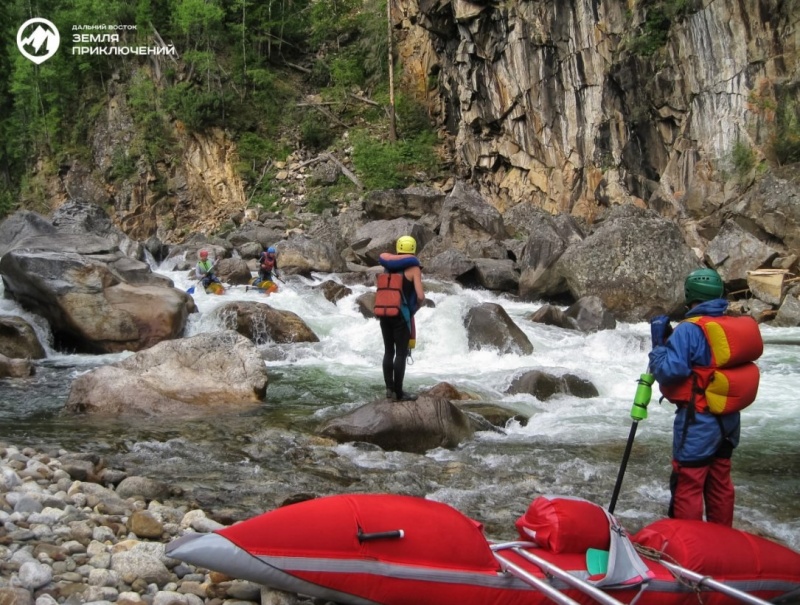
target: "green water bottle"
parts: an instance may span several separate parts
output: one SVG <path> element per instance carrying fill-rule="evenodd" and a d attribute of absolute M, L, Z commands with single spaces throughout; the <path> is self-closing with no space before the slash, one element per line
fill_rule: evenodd
<path fill-rule="evenodd" d="M 647 407 L 650 401 L 652 393 L 652 386 L 655 380 L 653 375 L 649 373 L 640 374 L 631 412 L 631 419 L 636 422 L 647 418 Z"/>

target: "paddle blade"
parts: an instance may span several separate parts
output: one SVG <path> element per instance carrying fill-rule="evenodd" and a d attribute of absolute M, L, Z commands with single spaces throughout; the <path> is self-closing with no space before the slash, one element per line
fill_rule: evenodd
<path fill-rule="evenodd" d="M 187 293 L 191 295 L 194 294 L 195 290 L 195 286 L 193 285 L 186 290 Z"/>

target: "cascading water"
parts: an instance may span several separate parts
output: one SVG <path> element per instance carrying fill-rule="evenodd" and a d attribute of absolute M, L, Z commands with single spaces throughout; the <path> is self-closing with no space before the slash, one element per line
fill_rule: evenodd
<path fill-rule="evenodd" d="M 501 432 L 482 432 L 455 450 L 434 450 L 423 456 L 385 451 L 361 444 L 332 445 L 313 436 L 319 423 L 384 395 L 380 364 L 383 345 L 376 320 L 362 318 L 353 301 L 368 287 L 352 286 L 353 293 L 333 305 L 313 286 L 330 277 L 321 275 L 310 279 L 292 277 L 272 296 L 235 286 L 222 296 L 205 295 L 199 287 L 194 296 L 200 312 L 190 318 L 187 336 L 223 328 L 224 318 L 212 318 L 211 311 L 230 300 L 259 301 L 298 314 L 318 336 L 321 342 L 284 345 L 260 344 L 271 377 L 266 402 L 254 413 L 216 415 L 200 419 L 78 418 L 60 414 L 72 377 L 95 366 L 121 359 L 124 355 L 93 357 L 49 352 L 32 380 L 0 380 L 0 439 L 19 445 L 55 445 L 99 453 L 133 471 L 169 480 L 201 505 L 242 517 L 274 507 L 292 494 L 385 491 L 421 495 L 448 503 L 486 524 L 490 537 L 510 537 L 513 522 L 537 494 L 578 495 L 608 506 L 631 424 L 630 411 L 638 377 L 646 369 L 650 330 L 646 324 L 619 324 L 615 330 L 586 334 L 533 323 L 524 318 L 540 305 L 425 279 L 426 291 L 436 308 L 422 308 L 417 316 L 417 347 L 406 375 L 406 390 L 418 390 L 445 381 L 488 402 L 499 403 L 531 418 L 526 425 L 513 421 Z M 733 478 L 737 489 L 736 526 L 769 535 L 800 550 L 800 417 L 794 395 L 800 388 L 800 329 L 761 328 L 767 347 L 758 364 L 763 375 L 757 402 L 744 412 L 741 444 L 734 456 Z M 640 422 L 615 514 L 632 531 L 666 514 L 673 411 L 669 404 L 658 405 L 655 393 L 646 420 Z M 463 319 L 469 308 L 482 302 L 499 302 L 535 345 L 533 355 L 500 355 L 491 350 L 469 351 Z M 593 382 L 601 395 L 590 400 L 561 395 L 546 401 L 505 392 L 514 377 L 529 369 L 543 369 L 551 374 L 574 373 Z M 0 301 L 0 314 L 22 314 L 42 331 L 47 327 L 8 301 Z M 186 272 L 162 270 L 182 290 L 194 284 Z"/>

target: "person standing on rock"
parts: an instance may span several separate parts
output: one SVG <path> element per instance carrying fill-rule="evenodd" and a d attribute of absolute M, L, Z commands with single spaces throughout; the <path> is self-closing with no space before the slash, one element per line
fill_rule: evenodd
<path fill-rule="evenodd" d="M 665 398 L 677 406 L 673 429 L 672 473 L 670 480 L 671 499 L 668 513 L 670 518 L 702 520 L 704 511 L 707 521 L 732 526 L 735 494 L 731 476 L 731 457 L 740 437 L 740 411 L 755 400 L 760 373 L 754 362 L 763 352 L 763 343 L 757 323 L 749 316 L 734 317 L 725 315 L 729 303 L 723 298 L 724 284 L 718 272 L 704 268 L 693 271 L 685 280 L 686 319 L 678 324 L 673 331 L 665 314 L 650 320 L 653 349 L 649 355 L 651 369 Z"/>
<path fill-rule="evenodd" d="M 402 390 L 406 367 L 406 361 L 415 339 L 414 315 L 425 298 L 422 283 L 420 262 L 416 256 L 416 241 L 413 237 L 406 235 L 399 238 L 396 243 L 396 254 L 384 253 L 380 255 L 379 261 L 385 272 L 377 277 L 378 286 L 374 310 L 375 316 L 379 318 L 384 345 L 384 352 L 382 367 L 386 391 L 386 398 L 393 401 L 416 401 L 417 396 Z"/>
<path fill-rule="evenodd" d="M 221 283 L 214 273 L 215 266 L 208 258 L 209 255 L 207 250 L 204 249 L 199 252 L 200 260 L 196 266 L 195 273 L 196 279 L 202 282 L 203 287 L 206 288 L 212 283 Z"/>

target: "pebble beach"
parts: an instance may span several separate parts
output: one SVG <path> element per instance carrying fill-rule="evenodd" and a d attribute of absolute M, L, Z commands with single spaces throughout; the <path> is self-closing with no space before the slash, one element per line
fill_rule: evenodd
<path fill-rule="evenodd" d="M 102 458 L 93 454 L 69 452 L 63 449 L 43 451 L 0 443 L 0 605 L 288 605 L 293 603 L 322 604 L 201 569 L 165 556 L 165 544 L 188 532 L 210 532 L 224 525 L 180 500 L 180 494 L 165 482 L 141 476 L 129 476 L 123 469 L 107 468 Z"/>

